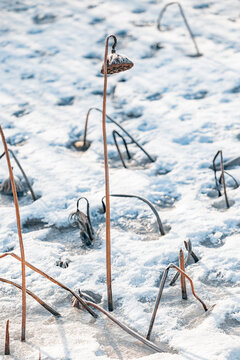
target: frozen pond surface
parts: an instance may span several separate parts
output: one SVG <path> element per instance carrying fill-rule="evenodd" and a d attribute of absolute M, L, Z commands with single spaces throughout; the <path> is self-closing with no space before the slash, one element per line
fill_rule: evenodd
<path fill-rule="evenodd" d="M 203 57 L 194 57 L 195 50 L 176 6 L 169 7 L 163 18 L 164 31 L 159 32 L 156 27 L 157 17 L 166 2 L 155 1 L 97 0 L 0 0 L 0 84 L 1 124 L 10 147 L 16 154 L 40 199 L 33 202 L 28 192 L 19 200 L 26 259 L 73 290 L 88 290 L 102 296 L 102 307 L 107 308 L 105 256 L 105 215 L 99 212 L 104 191 L 103 151 L 100 112 L 92 112 L 88 126 L 88 140 L 92 144 L 84 154 L 73 150 L 69 145 L 83 136 L 86 114 L 90 107 L 102 108 L 103 77 L 100 73 L 104 52 L 105 37 L 112 33 L 118 37 L 117 52 L 125 54 L 134 62 L 134 67 L 129 71 L 108 77 L 107 113 L 127 130 L 156 161 L 151 163 L 133 143 L 128 146 L 133 159 L 128 161 L 121 140 L 119 144 L 129 169 L 123 168 L 111 134 L 113 130 L 121 131 L 112 123 L 107 123 L 111 188 L 111 194 L 132 194 L 144 197 L 154 204 L 166 230 L 166 236 L 159 235 L 155 217 L 147 206 L 137 200 L 111 198 L 112 275 L 113 283 L 114 315 L 123 322 L 145 336 L 147 332 L 161 277 L 166 266 L 171 262 L 178 264 L 178 253 L 181 246 L 186 253 L 183 240 L 190 239 L 200 261 L 187 267 L 187 272 L 194 282 L 196 294 L 213 310 L 205 314 L 201 306 L 192 295 L 187 283 L 188 301 L 182 300 L 179 280 L 173 288 L 169 282 L 175 271 L 171 270 L 157 315 L 152 334 L 152 341 L 165 349 L 165 353 L 157 354 L 131 338 L 102 315 L 94 321 L 88 313 L 71 307 L 71 295 L 27 268 L 26 287 L 62 314 L 57 320 L 31 298 L 27 296 L 27 343 L 20 343 L 21 311 L 21 292 L 11 285 L 0 283 L 0 358 L 4 358 L 5 320 L 10 319 L 11 359 L 38 359 L 40 350 L 42 359 L 67 360 L 89 359 L 98 360 L 116 359 L 173 360 L 240 360 L 240 254 L 239 250 L 240 210 L 240 189 L 234 189 L 232 180 L 226 176 L 228 198 L 231 206 L 228 210 L 223 196 L 218 198 L 211 164 L 217 151 L 222 149 L 224 160 L 228 162 L 239 157 L 240 123 L 240 88 L 239 75 L 240 53 L 239 36 L 240 8 L 238 0 L 220 1 L 182 0 L 182 5 Z M 12 199 L 0 193 L 0 252 L 19 252 L 15 212 Z M 76 200 L 83 196 L 89 198 L 91 217 L 96 239 L 90 248 L 84 247 L 79 235 L 79 230 L 70 226 L 69 215 L 76 210 Z M 21 264 L 9 256 L 1 260 L 0 277 L 21 284 Z M 8 177 L 6 160 L 4 156 L 0 161 L 0 183 Z M 236 162 L 227 171 L 240 182 L 240 165 Z M 15 175 L 22 176 L 13 162 Z M 81 210 L 85 212 L 85 204 L 81 204 Z M 0 156 L 4 150 L 0 144 Z"/>

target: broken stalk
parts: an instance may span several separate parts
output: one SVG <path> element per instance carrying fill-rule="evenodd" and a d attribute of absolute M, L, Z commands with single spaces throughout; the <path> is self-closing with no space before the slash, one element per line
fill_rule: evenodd
<path fill-rule="evenodd" d="M 181 272 L 180 277 L 181 287 L 182 295 L 182 299 L 187 300 L 187 295 L 186 284 L 185 277 Z M 184 272 L 185 272 L 184 255 L 182 249 L 180 249 L 179 256 L 179 268 Z"/>
<path fill-rule="evenodd" d="M 5 343 L 5 355 L 10 355 L 10 344 L 9 329 L 9 320 L 7 320 L 6 325 Z"/>

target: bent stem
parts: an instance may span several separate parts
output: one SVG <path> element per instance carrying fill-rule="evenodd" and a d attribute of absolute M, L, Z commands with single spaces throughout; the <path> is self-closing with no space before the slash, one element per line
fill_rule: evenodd
<path fill-rule="evenodd" d="M 10 149 L 8 149 L 9 153 L 11 153 L 11 154 L 20 170 L 21 171 L 24 178 L 29 189 L 31 193 L 31 195 L 33 199 L 34 202 L 35 200 L 36 202 L 37 198 L 34 192 L 27 176 L 21 165 L 13 151 Z M 0 159 L 5 155 L 5 151 L 0 157 Z"/>
<path fill-rule="evenodd" d="M 21 227 L 20 214 L 17 194 L 11 165 L 10 158 L 7 145 L 3 131 L 0 125 L 0 132 L 5 151 L 8 167 L 11 184 L 14 200 L 16 215 L 17 224 L 19 241 L 21 257 L 22 279 L 22 320 L 21 337 L 21 341 L 25 341 L 26 333 L 26 289 L 25 268 L 25 256 Z"/>
<path fill-rule="evenodd" d="M 156 218 L 159 230 L 159 232 L 162 236 L 166 234 L 165 233 L 161 220 L 157 211 L 153 205 L 150 201 L 142 197 L 136 195 L 122 194 L 112 194 L 109 196 L 116 197 L 131 198 L 135 198 L 140 200 L 144 202 L 150 207 Z M 105 197 L 102 198 L 103 213 L 105 213 L 106 209 L 106 204 L 105 206 L 104 199 Z"/>
<path fill-rule="evenodd" d="M 81 231 L 85 234 L 86 238 L 89 238 L 90 242 L 94 241 L 94 232 L 91 221 L 90 212 L 90 207 L 88 199 L 84 197 L 80 197 L 77 201 L 77 208 L 76 212 L 71 213 L 69 217 L 69 221 L 73 221 L 72 224 L 72 226 L 79 226 L 80 232 L 81 235 Z M 86 201 L 87 205 L 87 215 L 86 215 L 79 210 L 79 201 L 83 199 Z"/>
<path fill-rule="evenodd" d="M 197 54 L 195 55 L 198 57 L 202 55 L 199 50 L 195 37 L 190 27 L 184 12 L 182 7 L 180 3 L 178 2 L 170 2 L 164 6 L 159 15 L 159 17 L 157 21 L 157 27 L 159 31 L 162 31 L 161 26 L 161 21 L 164 14 L 169 6 L 174 5 L 178 5 L 180 13 L 181 14 L 187 29 L 192 40 Z"/>
<path fill-rule="evenodd" d="M 26 290 L 27 294 L 31 296 L 33 298 L 42 306 L 53 315 L 59 317 L 62 315 L 52 308 L 42 300 L 39 298 L 33 293 L 27 289 Z M 13 282 L 9 280 L 2 278 L 0 278 L 0 281 L 14 286 L 21 290 L 22 290 L 22 287 L 16 283 Z"/>
<path fill-rule="evenodd" d="M 165 352 L 156 345 L 150 341 L 146 339 L 135 331 L 130 328 L 129 327 L 118 320 L 111 314 L 107 311 L 102 308 L 96 304 L 92 302 L 88 301 L 85 302 L 90 306 L 92 306 L 104 314 L 112 321 L 129 334 L 147 346 L 153 350 L 154 350 L 157 352 Z"/>
<path fill-rule="evenodd" d="M 130 160 L 131 158 L 130 151 L 129 153 L 128 147 L 126 141 L 122 135 L 120 134 L 119 134 L 115 129 L 112 133 L 114 141 L 116 147 L 121 161 L 124 168 L 128 168 L 127 167 L 123 158 L 123 156 L 119 147 L 117 140 L 117 136 L 122 139 L 123 143 L 124 144 L 128 159 Z"/>
<path fill-rule="evenodd" d="M 94 318 L 97 318 L 98 316 L 86 303 L 86 302 L 73 291 L 69 288 L 50 276 L 39 269 L 37 268 L 33 265 L 27 262 L 26 261 L 26 266 L 48 279 L 50 281 L 59 286 L 65 290 L 71 293 L 81 304 Z M 5 257 L 7 256 L 11 256 L 21 262 L 22 262 L 22 260 L 19 256 L 14 253 L 5 253 L 1 255 L 0 254 L 0 259 Z"/>
<path fill-rule="evenodd" d="M 168 274 L 170 268 L 174 268 L 183 275 L 187 278 L 190 283 L 191 287 L 192 293 L 197 300 L 201 303 L 205 311 L 209 310 L 208 309 L 204 302 L 196 295 L 194 288 L 193 282 L 189 276 L 182 270 L 180 268 L 173 264 L 169 264 L 165 270 L 162 277 L 160 285 L 158 294 L 156 300 L 155 304 L 150 323 L 147 335 L 146 339 L 147 338 L 149 341 L 151 334 L 152 330 L 155 320 L 157 312 L 162 295 L 163 291 L 166 281 Z"/>
<path fill-rule="evenodd" d="M 133 138 L 127 130 L 115 120 L 113 118 L 106 114 L 106 118 L 109 120 L 121 129 L 131 140 L 148 158 L 151 161 L 149 162 L 154 162 L 154 160 L 142 146 Z M 83 146 L 86 150 L 87 146 L 87 134 L 88 126 L 89 116 L 92 110 L 95 110 L 101 113 L 102 113 L 102 110 L 98 108 L 94 107 L 93 107 L 88 110 L 86 117 L 84 131 L 83 144 L 84 144 Z"/>
<path fill-rule="evenodd" d="M 226 188 L 225 178 L 224 174 L 224 170 L 223 159 L 222 150 L 219 150 L 214 157 L 213 162 L 213 167 L 215 179 L 216 187 L 219 194 L 219 196 L 221 196 L 221 192 L 219 188 L 218 182 L 216 174 L 217 172 L 216 163 L 215 163 L 218 156 L 219 154 L 220 158 L 220 163 L 221 177 L 220 177 L 223 187 L 225 199 L 227 209 L 228 208 L 230 208 L 230 205 L 228 199 Z"/>

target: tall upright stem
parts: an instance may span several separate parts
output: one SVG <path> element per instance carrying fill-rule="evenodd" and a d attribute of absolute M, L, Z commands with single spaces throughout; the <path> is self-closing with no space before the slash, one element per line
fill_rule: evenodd
<path fill-rule="evenodd" d="M 108 47 L 109 37 L 113 37 L 116 44 L 116 39 L 112 34 L 106 38 L 105 46 L 104 65 L 104 81 L 103 100 L 102 123 L 103 138 L 104 150 L 104 156 L 105 178 L 105 185 L 106 207 L 106 261 L 107 283 L 108 310 L 113 311 L 112 287 L 111 280 L 111 248 L 110 225 L 110 201 L 109 178 L 108 156 L 107 147 L 106 123 L 106 107 L 107 85 L 107 65 Z"/>
<path fill-rule="evenodd" d="M 180 277 L 181 287 L 182 295 L 182 299 L 187 300 L 187 295 L 186 284 L 185 277 L 181 272 Z M 185 268 L 184 255 L 182 249 L 180 249 L 179 256 L 179 268 L 184 272 L 185 272 Z"/>
<path fill-rule="evenodd" d="M 25 268 L 25 255 L 23 242 L 21 228 L 20 214 L 17 194 L 11 165 L 10 158 L 7 145 L 3 131 L 0 125 L 0 132 L 5 151 L 8 167 L 11 184 L 14 199 L 16 215 L 17 224 L 19 241 L 21 257 L 22 280 L 22 322 L 21 337 L 21 341 L 25 341 L 26 327 L 26 289 Z"/>

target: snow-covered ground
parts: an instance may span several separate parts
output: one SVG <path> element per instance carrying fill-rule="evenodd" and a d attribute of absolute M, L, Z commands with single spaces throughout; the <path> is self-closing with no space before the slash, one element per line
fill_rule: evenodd
<path fill-rule="evenodd" d="M 157 344 L 164 344 L 169 352 L 161 354 L 152 352 L 136 340 L 132 339 L 99 313 L 99 319 L 93 320 L 89 314 L 71 307 L 71 295 L 27 268 L 27 287 L 61 313 L 62 317 L 57 320 L 31 298 L 27 297 L 27 343 L 20 343 L 21 311 L 21 291 L 11 286 L 0 282 L 0 357 L 4 358 L 5 321 L 10 318 L 11 359 L 37 359 L 41 350 L 42 359 L 105 359 L 222 360 L 240 360 L 240 254 L 239 247 L 240 207 L 240 191 L 232 189 L 232 182 L 228 180 L 228 196 L 232 206 L 227 211 L 222 200 L 211 196 L 215 185 L 213 171 L 209 168 L 216 151 L 222 150 L 225 161 L 239 156 L 240 132 L 240 45 L 239 41 L 240 5 L 238 0 L 185 0 L 181 1 L 203 57 L 193 57 L 195 50 L 176 6 L 169 7 L 162 22 L 172 29 L 160 33 L 155 26 L 158 14 L 166 2 L 151 0 L 107 0 L 0 0 L 0 98 L 1 110 L 0 121 L 10 148 L 14 151 L 32 182 L 34 190 L 40 198 L 33 203 L 29 194 L 19 200 L 26 260 L 73 289 L 90 290 L 102 296 L 102 305 L 106 308 L 105 234 L 104 217 L 99 211 L 104 193 L 104 177 L 101 114 L 93 111 L 90 116 L 88 137 L 93 142 L 87 152 L 80 153 L 70 148 L 69 144 L 83 135 L 85 116 L 90 107 L 102 107 L 103 77 L 100 73 L 104 52 L 105 36 L 115 34 L 118 39 L 117 52 L 125 54 L 134 62 L 134 67 L 129 71 L 108 77 L 107 113 L 122 124 L 157 161 L 150 163 L 134 145 L 128 146 L 133 157 L 124 170 L 118 157 L 111 133 L 117 126 L 107 123 L 108 133 L 111 192 L 140 195 L 151 201 L 156 207 L 165 227 L 171 230 L 164 236 L 159 237 L 154 216 L 140 200 L 111 198 L 112 267 L 114 315 L 144 336 L 147 332 L 161 276 L 169 262 L 178 263 L 178 251 L 188 237 L 201 261 L 188 267 L 187 272 L 194 282 L 196 292 L 209 307 L 216 304 L 212 311 L 205 314 L 201 306 L 192 295 L 187 283 L 188 301 L 182 301 L 179 280 L 173 288 L 167 283 L 153 329 L 152 340 Z M 68 215 L 76 209 L 76 200 L 82 196 L 89 198 L 96 241 L 92 249 L 83 249 L 78 230 L 69 225 Z M 20 253 L 13 201 L 0 194 L 1 225 L 0 230 L 0 251 Z M 21 267 L 19 262 L 8 257 L 1 260 L 0 276 L 21 284 Z M 0 162 L 0 183 L 8 176 L 6 161 L 3 157 Z M 240 169 L 238 165 L 228 171 L 240 181 Z M 58 260 L 69 261 L 67 269 L 56 266 Z M 21 175 L 13 162 L 15 175 Z M 169 279 L 175 272 L 171 270 Z"/>

